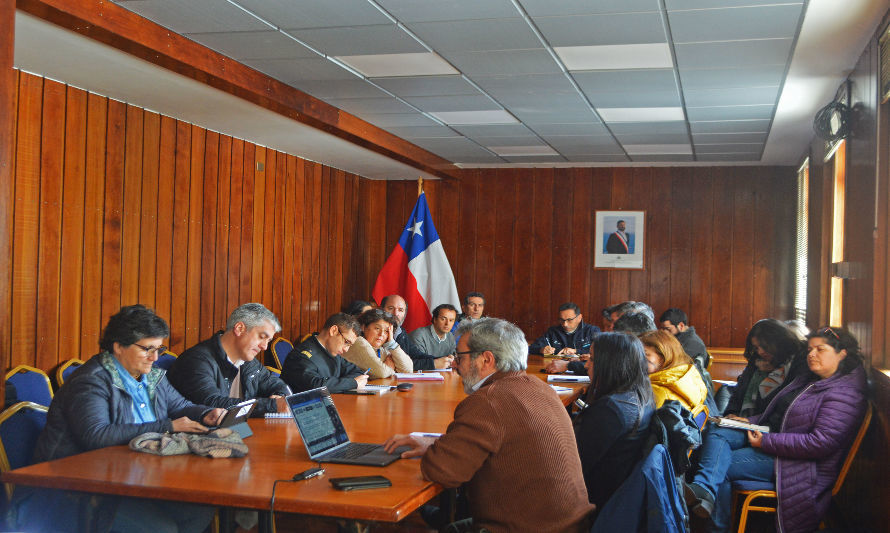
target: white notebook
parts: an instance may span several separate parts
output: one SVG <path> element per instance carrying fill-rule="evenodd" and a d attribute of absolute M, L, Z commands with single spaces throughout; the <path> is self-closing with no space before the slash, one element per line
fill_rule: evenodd
<path fill-rule="evenodd" d="M 562 382 L 567 383 L 590 383 L 590 379 L 589 376 L 580 376 L 572 375 L 561 374 L 557 375 L 549 375 L 547 379 L 548 383 L 558 383 Z"/>

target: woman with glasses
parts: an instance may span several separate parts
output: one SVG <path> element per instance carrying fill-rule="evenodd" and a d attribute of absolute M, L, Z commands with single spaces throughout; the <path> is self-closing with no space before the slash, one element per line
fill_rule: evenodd
<path fill-rule="evenodd" d="M 588 406 L 579 414 L 575 424 L 576 438 L 589 499 L 599 510 L 628 476 L 641 458 L 649 431 L 649 423 L 654 411 L 652 388 L 648 377 L 643 345 L 636 337 L 622 333 L 605 332 L 594 337 L 587 367 L 591 382 L 588 392 Z"/>
<path fill-rule="evenodd" d="M 151 365 L 166 348 L 162 342 L 170 334 L 166 322 L 141 304 L 123 308 L 109 319 L 99 343 L 102 351 L 91 358 L 68 378 L 53 399 L 48 412 L 46 425 L 36 445 L 34 462 L 47 461 L 110 446 L 125 445 L 133 438 L 146 432 L 204 432 L 224 415 L 225 409 L 192 404 L 184 398 L 168 383 L 164 371 Z M 100 529 L 126 531 L 201 532 L 209 523 L 216 509 L 196 505 L 128 498 L 104 497 L 98 509 Z M 78 500 L 70 494 L 58 491 L 46 491 L 32 503 L 54 511 L 39 517 L 52 520 L 48 530 L 64 530 L 65 523 L 76 529 L 76 517 L 62 514 L 64 510 Z M 45 504 L 54 499 L 59 505 Z M 34 509 L 35 514 L 41 514 L 41 509 Z"/>
<path fill-rule="evenodd" d="M 372 309 L 362 313 L 357 319 L 362 329 L 362 334 L 343 356 L 346 359 L 362 369 L 370 369 L 370 379 L 376 379 L 390 377 L 395 373 L 413 373 L 413 361 L 402 349 L 394 339 L 393 333 L 398 326 L 397 319 L 391 314 L 379 309 Z"/>
<path fill-rule="evenodd" d="M 778 498 L 777 524 L 781 532 L 814 531 L 827 510 L 831 497 L 831 489 L 863 417 L 867 405 L 866 376 L 858 341 L 844 329 L 824 327 L 808 335 L 807 371 L 797 376 L 774 396 L 761 414 L 745 418 L 734 416 L 730 417 L 770 428 L 768 433 L 730 428 L 712 427 L 705 435 L 698 471 L 686 491 L 687 501 L 695 514 L 712 519 L 713 531 L 726 531 L 731 525 L 731 483 L 737 480 L 775 482 Z"/>
<path fill-rule="evenodd" d="M 760 414 L 773 397 L 799 374 L 806 372 L 805 351 L 806 346 L 803 338 L 783 322 L 773 319 L 763 319 L 755 323 L 747 336 L 744 356 L 748 362 L 737 382 L 726 405 L 723 409 L 723 414 L 731 414 L 741 416 Z"/>

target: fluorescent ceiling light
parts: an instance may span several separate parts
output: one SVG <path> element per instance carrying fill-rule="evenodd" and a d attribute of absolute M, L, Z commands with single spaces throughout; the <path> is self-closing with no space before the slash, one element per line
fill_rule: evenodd
<path fill-rule="evenodd" d="M 560 155 L 549 146 L 543 145 L 536 145 L 534 146 L 504 146 L 486 147 L 490 150 L 500 156 L 533 156 L 556 155 Z"/>
<path fill-rule="evenodd" d="M 430 112 L 430 114 L 446 124 L 457 125 L 494 124 L 503 124 L 518 123 L 518 120 L 505 110 L 488 110 L 484 111 L 465 111 L 443 112 Z"/>
<path fill-rule="evenodd" d="M 681 107 L 652 107 L 650 108 L 597 108 L 596 110 L 605 122 L 652 122 L 681 121 L 686 120 Z"/>
<path fill-rule="evenodd" d="M 452 75 L 460 73 L 436 53 L 404 53 L 397 54 L 356 55 L 352 56 L 335 56 L 335 58 L 369 78 L 439 75 Z"/>
<path fill-rule="evenodd" d="M 630 155 L 654 155 L 659 154 L 682 155 L 691 155 L 692 151 L 691 146 L 687 144 L 644 144 L 642 145 L 622 145 L 626 152 Z"/>
<path fill-rule="evenodd" d="M 668 43 L 652 43 L 648 44 L 586 46 L 553 47 L 569 71 L 604 70 L 660 68 L 673 68 L 673 62 Z"/>

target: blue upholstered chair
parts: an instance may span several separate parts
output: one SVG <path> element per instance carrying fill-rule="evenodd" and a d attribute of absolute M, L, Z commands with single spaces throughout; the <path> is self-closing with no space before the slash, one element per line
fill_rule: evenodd
<path fill-rule="evenodd" d="M 283 337 L 276 337 L 271 344 L 271 351 L 274 364 L 279 370 L 283 369 L 286 358 L 293 349 L 293 345 L 290 341 Z"/>
<path fill-rule="evenodd" d="M 33 402 L 40 405 L 49 406 L 53 397 L 52 387 L 49 378 L 46 373 L 39 369 L 25 365 L 18 365 L 7 373 L 6 378 L 7 387 L 11 384 L 14 388 L 14 399 L 11 403 L 23 402 L 24 401 Z"/>
<path fill-rule="evenodd" d="M 46 423 L 48 407 L 31 402 L 24 401 L 15 404 L 0 413 L 0 471 L 4 472 L 29 465 L 32 459 L 36 442 Z M 11 499 L 14 486 L 11 484 L 5 484 L 7 501 Z"/>
<path fill-rule="evenodd" d="M 56 372 L 56 382 L 60 388 L 71 374 L 79 367 L 84 364 L 84 360 L 73 358 L 66 361 L 60 366 Z"/>
<path fill-rule="evenodd" d="M 169 370 L 169 369 L 175 361 L 178 355 L 168 350 L 163 353 L 159 355 L 157 360 L 153 364 L 154 368 L 155 367 L 161 368 L 165 370 Z"/>

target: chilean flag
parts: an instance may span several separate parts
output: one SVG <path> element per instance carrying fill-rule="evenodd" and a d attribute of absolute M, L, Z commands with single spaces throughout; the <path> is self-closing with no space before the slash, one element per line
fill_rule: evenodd
<path fill-rule="evenodd" d="M 407 332 L 431 324 L 431 312 L 437 305 L 449 303 L 460 309 L 460 300 L 450 266 L 433 222 L 424 193 L 419 197 L 410 217 L 393 251 L 386 261 L 376 280 L 372 295 L 378 303 L 387 295 L 398 294 L 405 299 L 407 306 L 407 314 L 402 327 Z"/>

